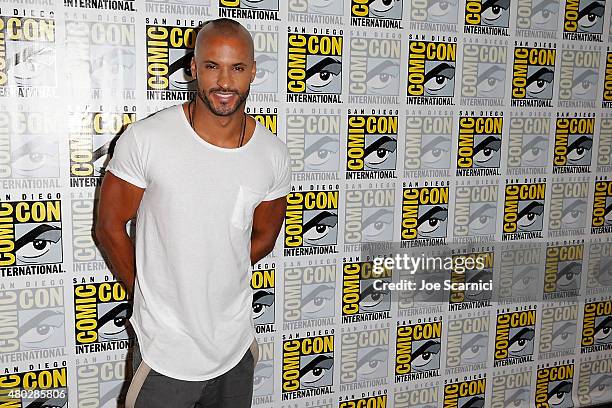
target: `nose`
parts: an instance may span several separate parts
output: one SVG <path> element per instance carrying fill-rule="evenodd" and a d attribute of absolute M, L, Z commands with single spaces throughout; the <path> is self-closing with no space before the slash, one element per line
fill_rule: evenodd
<path fill-rule="evenodd" d="M 230 88 L 231 83 L 231 79 L 229 73 L 227 69 L 224 68 L 219 70 L 217 78 L 217 85 L 221 88 L 226 89 Z"/>

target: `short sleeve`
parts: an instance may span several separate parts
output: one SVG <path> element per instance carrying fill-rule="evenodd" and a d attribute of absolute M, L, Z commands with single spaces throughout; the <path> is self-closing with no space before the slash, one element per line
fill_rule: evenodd
<path fill-rule="evenodd" d="M 287 148 L 283 145 L 282 153 L 281 154 L 276 161 L 277 164 L 275 170 L 275 179 L 273 184 L 268 191 L 267 195 L 264 197 L 263 201 L 268 201 L 276 199 L 289 194 L 291 183 L 291 173 L 289 153 Z"/>
<path fill-rule="evenodd" d="M 130 125 L 118 139 L 116 143 L 112 157 L 107 166 L 105 171 L 110 171 L 114 175 L 140 188 L 145 188 L 147 184 L 146 181 L 144 163 L 142 151 L 139 145 L 133 129 L 133 125 Z"/>

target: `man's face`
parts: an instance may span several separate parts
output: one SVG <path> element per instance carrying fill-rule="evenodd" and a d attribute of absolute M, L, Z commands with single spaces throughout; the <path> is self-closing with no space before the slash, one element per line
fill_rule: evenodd
<path fill-rule="evenodd" d="M 256 69 L 254 58 L 250 53 L 247 41 L 242 36 L 223 36 L 208 34 L 204 40 L 202 45 L 198 50 L 198 55 L 193 58 L 191 64 L 191 71 L 197 73 L 198 94 L 206 106 L 215 114 L 221 116 L 227 116 L 233 114 L 248 97 L 251 83 L 255 77 Z"/>

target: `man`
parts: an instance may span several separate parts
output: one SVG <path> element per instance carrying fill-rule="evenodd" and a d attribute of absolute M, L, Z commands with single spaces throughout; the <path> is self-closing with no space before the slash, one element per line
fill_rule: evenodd
<path fill-rule="evenodd" d="M 133 314 L 130 320 L 138 340 L 143 361 L 138 366 L 126 398 L 126 408 L 189 408 L 193 406 L 230 408 L 251 406 L 254 365 L 258 356 L 251 315 L 250 266 L 272 251 L 283 221 L 291 176 L 287 147 L 266 129 L 244 113 L 245 102 L 256 71 L 252 38 L 247 30 L 234 20 L 218 19 L 204 25 L 198 33 L 191 70 L 197 81 L 197 98 L 192 102 L 167 108 L 148 118 L 132 124 L 119 139 L 102 184 L 95 233 L 118 275 L 134 298 Z M 125 230 L 125 224 L 137 214 L 135 251 Z"/>

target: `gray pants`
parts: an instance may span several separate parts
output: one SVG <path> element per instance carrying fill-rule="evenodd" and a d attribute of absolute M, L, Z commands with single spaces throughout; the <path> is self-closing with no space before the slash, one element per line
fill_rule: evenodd
<path fill-rule="evenodd" d="M 250 408 L 252 399 L 254 370 L 258 354 L 258 348 L 255 340 L 238 364 L 227 372 L 213 379 L 202 381 L 187 381 L 172 378 L 159 373 L 150 368 L 142 359 L 137 341 L 134 346 L 133 363 L 135 371 L 126 396 L 125 408 Z"/>

